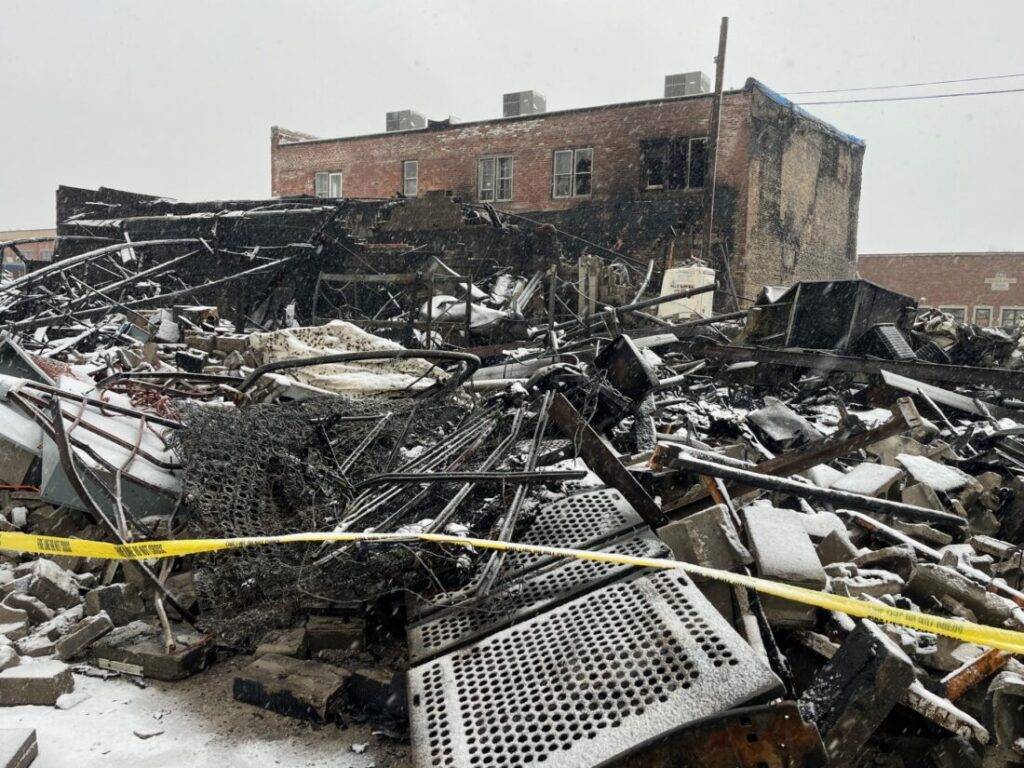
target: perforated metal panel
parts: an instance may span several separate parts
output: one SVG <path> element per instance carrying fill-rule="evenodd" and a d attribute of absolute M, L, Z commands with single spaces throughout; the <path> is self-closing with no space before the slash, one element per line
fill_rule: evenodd
<path fill-rule="evenodd" d="M 627 565 L 578 560 L 563 560 L 518 578 L 504 580 L 483 600 L 443 610 L 408 628 L 410 661 L 416 663 L 462 645 L 585 592 L 599 587 L 634 570 Z M 670 550 L 650 532 L 642 531 L 619 539 L 600 548 L 604 551 L 641 557 L 671 557 Z"/>
<path fill-rule="evenodd" d="M 607 487 L 572 495 L 541 507 L 525 531 L 516 538 L 519 542 L 569 548 L 589 548 L 600 542 L 606 542 L 644 525 L 642 520 L 629 503 L 618 491 Z M 472 595 L 482 574 L 479 569 L 471 581 L 462 588 L 451 593 L 444 593 L 432 599 L 420 599 L 409 604 L 409 619 L 414 620 Z M 518 578 L 524 573 L 552 560 L 547 556 L 511 552 L 506 558 L 501 577 L 502 581 Z"/>
<path fill-rule="evenodd" d="M 602 765 L 688 723 L 782 689 L 779 680 L 681 572 L 650 574 L 612 584 L 409 671 L 413 761 L 417 766 L 473 768 L 533 765 L 573 768 Z"/>

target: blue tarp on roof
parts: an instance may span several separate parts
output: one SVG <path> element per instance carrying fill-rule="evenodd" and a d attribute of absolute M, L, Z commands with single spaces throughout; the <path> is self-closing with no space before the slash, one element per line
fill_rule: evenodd
<path fill-rule="evenodd" d="M 770 99 L 796 114 L 817 124 L 827 132 L 845 141 L 860 147 L 866 146 L 864 140 L 856 136 L 844 132 L 827 122 L 813 115 L 791 101 L 754 78 L 748 78 L 747 87 L 756 87 Z"/>

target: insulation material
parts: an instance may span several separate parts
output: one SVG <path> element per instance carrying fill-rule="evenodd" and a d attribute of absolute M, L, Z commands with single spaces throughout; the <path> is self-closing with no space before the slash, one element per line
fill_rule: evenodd
<path fill-rule="evenodd" d="M 288 375 L 301 383 L 334 393 L 366 394 L 428 387 L 446 375 L 421 358 L 398 360 L 373 360 L 312 366 L 288 370 Z M 294 328 L 262 333 L 255 333 L 250 336 L 250 346 L 260 364 L 292 359 L 314 357 L 345 352 L 402 350 L 401 345 L 369 333 L 348 322 L 336 320 L 320 326 Z"/>

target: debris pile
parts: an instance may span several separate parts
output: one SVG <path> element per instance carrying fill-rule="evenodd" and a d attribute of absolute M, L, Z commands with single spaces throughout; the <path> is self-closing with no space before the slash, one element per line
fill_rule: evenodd
<path fill-rule="evenodd" d="M 408 743 L 415 766 L 674 764 L 680 754 L 697 754 L 700 765 L 901 766 L 1024 764 L 1024 669 L 999 634 L 962 635 L 958 626 L 1024 631 L 1024 389 L 1021 330 L 969 328 L 865 281 L 808 283 L 766 292 L 746 310 L 705 265 L 640 264 L 612 257 L 529 265 L 439 245 L 425 230 L 381 230 L 408 215 L 400 203 L 309 200 L 200 204 L 64 190 L 56 261 L 0 287 L 0 705 L 60 705 L 82 673 L 176 682 L 243 653 L 230 694 L 239 702 L 317 723 L 365 721 Z M 303 540 L 167 558 L 157 543 L 139 559 L 105 560 L 89 554 L 88 542 L 114 542 L 127 557 L 144 542 L 309 534 L 401 534 L 388 542 Z M 552 235 L 468 208 L 465 217 L 519 243 Z M 507 548 L 430 543 L 432 533 L 509 543 Z M 857 612 L 823 608 L 807 594 L 857 600 Z M 36 550 L 2 549 L 5 534 L 32 533 Z M 576 550 L 571 559 L 513 544 Z M 689 269 L 698 284 L 681 286 L 671 269 Z M 18 732 L 17 750 L 32 752 L 35 738 Z"/>

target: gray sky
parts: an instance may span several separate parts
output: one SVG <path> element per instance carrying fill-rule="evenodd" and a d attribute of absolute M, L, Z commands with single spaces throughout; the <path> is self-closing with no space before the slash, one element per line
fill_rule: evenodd
<path fill-rule="evenodd" d="M 489 2 L 210 1 L 0 0 L 0 102 L 5 110 L 0 131 L 0 228 L 52 227 L 54 191 L 59 183 L 91 187 L 102 185 L 193 200 L 269 196 L 269 127 L 274 124 L 325 136 L 381 131 L 386 110 L 415 108 L 434 118 L 478 119 L 500 115 L 502 92 L 534 88 L 546 94 L 550 110 L 659 96 L 665 74 L 701 68 L 711 75 L 720 17 L 731 16 L 725 85 L 736 88 L 752 75 L 779 91 L 867 86 L 1024 72 L 1019 37 L 1024 21 L 1024 2 L 990 2 L 967 8 L 962 2 L 804 1 L 707 2 L 620 0 Z M 816 106 L 809 110 L 867 141 L 861 205 L 859 251 L 1024 249 L 1023 183 L 1018 132 L 1024 121 L 1024 93 L 912 102 Z M 909 90 L 905 94 L 1024 86 L 1024 78 Z M 818 96 L 836 98 L 903 93 Z"/>

